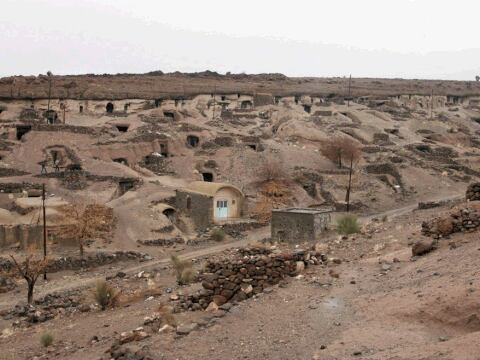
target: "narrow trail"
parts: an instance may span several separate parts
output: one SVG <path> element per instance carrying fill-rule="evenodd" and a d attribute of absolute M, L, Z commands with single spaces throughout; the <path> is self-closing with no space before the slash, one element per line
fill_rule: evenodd
<path fill-rule="evenodd" d="M 98 279 L 109 275 L 112 276 L 121 269 L 117 269 L 117 270 L 100 274 L 98 273 L 89 278 L 77 279 L 74 281 L 63 281 L 56 286 L 50 286 L 52 283 L 47 283 L 44 287 L 35 293 L 36 298 L 42 297 L 48 294 L 63 291 L 89 288 L 93 287 Z M 184 259 L 192 259 L 218 253 L 233 248 L 245 246 L 252 241 L 259 240 L 265 232 L 265 228 L 261 228 L 255 236 L 240 240 L 216 245 L 210 247 L 188 252 L 180 255 Z M 170 256 L 165 258 L 154 260 L 125 268 L 122 268 L 121 271 L 130 275 L 143 271 L 148 271 L 160 266 L 170 264 Z M 383 212 L 370 215 L 358 218 L 363 222 L 368 221 L 375 217 L 381 217 L 386 216 L 393 218 L 410 212 L 417 208 L 417 203 L 390 210 Z M 0 311 L 9 308 L 19 302 L 17 297 L 4 301 L 0 302 Z M 464 196 L 459 194 L 446 197 L 433 199 L 428 201 L 447 201 L 460 199 Z"/>

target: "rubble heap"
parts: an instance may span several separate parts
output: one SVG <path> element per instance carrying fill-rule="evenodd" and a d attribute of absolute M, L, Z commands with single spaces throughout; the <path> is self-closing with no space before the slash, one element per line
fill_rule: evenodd
<path fill-rule="evenodd" d="M 480 182 L 476 182 L 478 183 L 473 183 L 468 186 L 466 193 L 466 199 L 470 201 L 473 201 L 480 200 Z"/>
<path fill-rule="evenodd" d="M 239 302 L 262 292 L 267 288 L 278 283 L 288 276 L 295 276 L 310 264 L 319 264 L 326 260 L 326 256 L 315 252 L 300 250 L 286 254 L 277 254 L 266 248 L 246 248 L 239 250 L 240 257 L 232 260 L 226 259 L 216 262 L 207 262 L 204 272 L 200 276 L 203 289 L 194 294 L 187 296 L 181 295 L 175 305 L 176 311 L 205 309 L 213 302 L 217 307 L 229 302 Z"/>
<path fill-rule="evenodd" d="M 462 232 L 471 232 L 476 230 L 480 225 L 480 202 L 477 202 L 471 203 L 466 207 L 453 209 L 448 215 L 435 218 L 429 221 L 422 222 L 422 234 L 428 236 L 438 239 L 438 238 L 447 236 L 453 233 Z"/>

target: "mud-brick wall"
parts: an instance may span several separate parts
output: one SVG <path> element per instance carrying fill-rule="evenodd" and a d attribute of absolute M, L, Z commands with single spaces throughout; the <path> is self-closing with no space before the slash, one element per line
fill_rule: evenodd
<path fill-rule="evenodd" d="M 38 225 L 2 225 L 0 228 L 0 248 L 7 247 L 19 243 L 20 247 L 24 249 L 31 245 L 40 246 L 43 239 L 43 235 L 42 226 Z"/>
<path fill-rule="evenodd" d="M 318 238 L 321 232 L 327 228 L 330 222 L 330 215 L 328 214 L 302 213 L 275 211 L 272 212 L 271 229 L 271 237 L 273 241 L 296 243 L 314 240 Z"/>
<path fill-rule="evenodd" d="M 213 222 L 213 197 L 197 193 L 178 190 L 176 192 L 176 207 L 178 211 L 192 219 L 197 229 L 204 229 L 211 226 Z M 190 206 L 188 206 L 188 202 L 190 202 Z"/>

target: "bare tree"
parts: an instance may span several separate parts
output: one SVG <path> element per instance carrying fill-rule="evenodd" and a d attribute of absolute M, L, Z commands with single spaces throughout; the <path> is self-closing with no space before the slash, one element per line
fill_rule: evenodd
<path fill-rule="evenodd" d="M 77 240 L 79 245 L 80 255 L 84 257 L 84 245 L 87 240 L 93 240 L 98 238 L 102 238 L 109 234 L 112 230 L 114 225 L 114 220 L 113 209 L 104 205 L 96 204 L 71 204 L 63 207 L 63 215 L 68 225 L 65 226 L 60 232 L 60 236 Z"/>
<path fill-rule="evenodd" d="M 37 254 L 34 250 L 34 248 L 30 248 L 24 261 L 20 263 L 17 261 L 13 255 L 9 256 L 12 258 L 14 265 L 14 270 L 21 276 L 26 280 L 28 289 L 27 298 L 28 304 L 31 304 L 33 301 L 33 297 L 34 287 L 37 280 L 40 275 L 43 274 L 47 267 L 49 262 L 48 258 L 43 258 L 41 254 Z"/>
<path fill-rule="evenodd" d="M 360 151 L 357 147 L 357 150 L 349 153 L 350 156 L 349 175 L 348 183 L 347 188 L 345 202 L 346 200 L 346 211 L 349 212 L 350 210 L 350 197 L 352 186 L 352 176 L 354 167 L 358 162 L 360 155 Z"/>
<path fill-rule="evenodd" d="M 478 74 L 475 78 L 477 82 L 480 81 L 480 77 Z"/>
<path fill-rule="evenodd" d="M 336 136 L 329 139 L 322 141 L 320 149 L 321 153 L 327 158 L 338 165 L 340 169 L 343 165 L 344 161 L 349 161 L 353 158 L 354 160 L 359 157 L 360 149 L 357 142 L 342 136 Z"/>

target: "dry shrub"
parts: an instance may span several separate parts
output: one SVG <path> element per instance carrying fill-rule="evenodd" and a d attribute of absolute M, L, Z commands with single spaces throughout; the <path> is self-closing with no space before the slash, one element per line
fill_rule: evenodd
<path fill-rule="evenodd" d="M 191 262 L 187 260 L 181 260 L 177 255 L 171 255 L 171 261 L 173 265 L 176 275 L 177 281 L 179 285 L 184 285 L 189 284 L 193 282 L 195 278 L 195 271 L 193 270 Z"/>
<path fill-rule="evenodd" d="M 98 280 L 96 286 L 94 293 L 94 296 L 97 303 L 101 308 L 103 310 L 110 306 L 116 306 L 118 303 L 120 292 L 107 283 L 105 280 Z"/>
<path fill-rule="evenodd" d="M 268 158 L 264 158 L 258 171 L 258 180 L 262 182 L 275 181 L 284 180 L 286 176 L 285 172 L 280 161 L 274 159 Z"/>
<path fill-rule="evenodd" d="M 40 338 L 40 342 L 43 347 L 47 347 L 51 345 L 53 342 L 54 338 L 52 334 L 48 332 L 45 332 L 41 334 Z"/>
<path fill-rule="evenodd" d="M 285 207 L 289 205 L 291 201 L 291 193 L 286 183 L 279 181 L 269 181 L 260 185 L 258 200 L 253 212 L 256 219 L 261 223 L 265 224 L 269 222 L 271 218 L 271 213 L 272 209 Z"/>
<path fill-rule="evenodd" d="M 358 220 L 356 216 L 351 214 L 347 214 L 337 219 L 337 232 L 341 234 L 346 235 L 352 234 L 361 232 L 360 231 L 360 226 L 358 222 Z"/>
<path fill-rule="evenodd" d="M 223 229 L 219 228 L 216 228 L 212 230 L 210 235 L 211 239 L 217 242 L 220 242 L 224 240 L 225 238 L 225 233 Z"/>
<path fill-rule="evenodd" d="M 165 304 L 161 304 L 158 310 L 161 316 L 162 320 L 162 325 L 169 325 L 173 327 L 177 327 L 177 322 L 175 317 L 173 313 L 174 310 L 173 307 Z"/>

